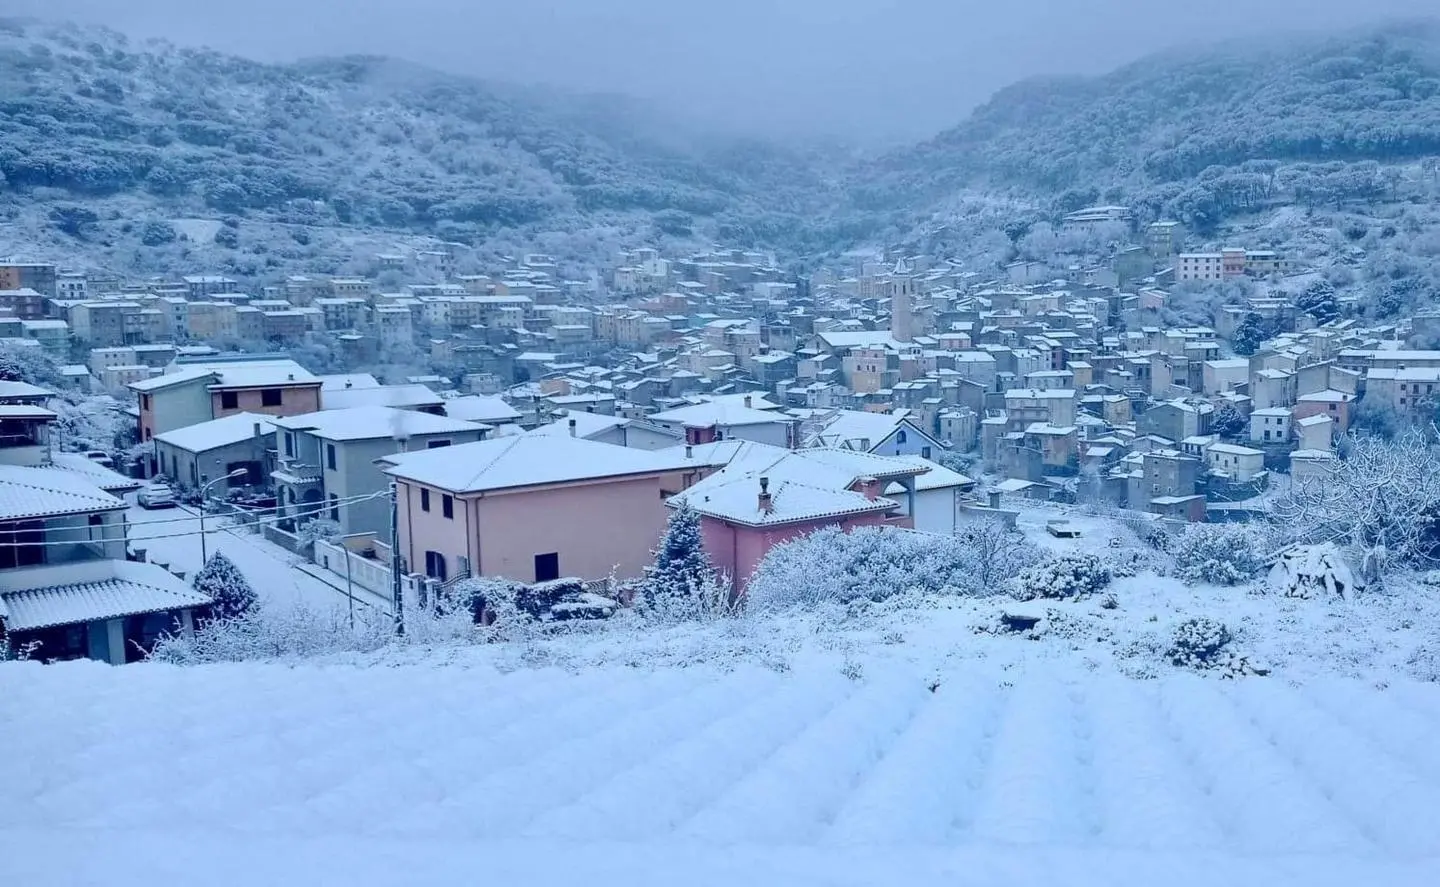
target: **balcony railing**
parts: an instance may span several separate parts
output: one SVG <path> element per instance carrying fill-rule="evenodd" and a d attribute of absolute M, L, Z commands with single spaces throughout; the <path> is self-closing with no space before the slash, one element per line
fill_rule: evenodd
<path fill-rule="evenodd" d="M 319 483 L 322 477 L 321 469 L 319 465 L 291 460 L 280 459 L 277 470 L 273 472 L 273 476 L 279 481 L 292 483 Z"/>

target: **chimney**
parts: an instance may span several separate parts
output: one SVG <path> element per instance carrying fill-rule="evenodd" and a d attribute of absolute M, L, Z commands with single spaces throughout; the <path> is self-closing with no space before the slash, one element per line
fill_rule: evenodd
<path fill-rule="evenodd" d="M 758 508 L 764 514 L 769 514 L 773 512 L 773 500 L 769 490 L 769 478 L 763 476 L 759 479 L 760 485 L 760 492 L 758 498 Z"/>
<path fill-rule="evenodd" d="M 347 390 L 353 387 L 353 380 L 347 379 L 344 386 Z"/>
<path fill-rule="evenodd" d="M 294 381 L 294 375 L 294 373 L 287 374 L 287 380 L 292 381 Z"/>
<path fill-rule="evenodd" d="M 747 408 L 752 408 L 753 404 L 752 395 L 745 395 L 743 399 L 744 406 Z"/>
<path fill-rule="evenodd" d="M 880 484 L 878 479 L 868 477 L 861 480 L 860 484 L 861 490 L 868 500 L 873 501 L 878 498 Z"/>
<path fill-rule="evenodd" d="M 577 437 L 577 421 L 573 417 L 568 420 L 568 426 L 570 437 Z"/>
<path fill-rule="evenodd" d="M 988 508 L 999 510 L 1001 503 L 1001 493 L 998 491 L 990 491 L 988 494 Z"/>

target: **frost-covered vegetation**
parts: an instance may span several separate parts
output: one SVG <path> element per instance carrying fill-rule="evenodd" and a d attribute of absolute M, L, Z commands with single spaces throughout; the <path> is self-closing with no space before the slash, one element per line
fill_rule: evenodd
<path fill-rule="evenodd" d="M 1287 245 L 1302 262 L 1311 253 L 1357 251 L 1351 264 L 1325 270 L 1333 285 L 1368 284 L 1380 314 L 1428 297 L 1440 275 L 1430 207 L 1440 189 L 1440 67 L 1436 29 L 1423 25 L 1299 42 L 1292 36 L 1185 53 L 1168 51 L 1098 78 L 1033 79 L 1002 90 L 958 126 L 924 143 L 875 158 L 831 146 L 793 146 L 698 133 L 632 102 L 474 81 L 383 58 L 353 57 L 275 66 L 161 43 L 135 43 L 107 31 L 8 22 L 0 30 L 0 214 L 36 236 L 18 248 L 88 257 L 128 270 L 199 264 L 245 279 L 282 269 L 355 273 L 354 259 L 408 236 L 476 245 L 490 256 L 539 248 L 578 271 L 623 246 L 711 241 L 776 248 L 806 267 L 858 244 L 902 241 L 918 250 L 959 256 L 979 268 L 1019 258 L 1066 266 L 1068 257 L 1105 249 L 1107 232 L 1052 229 L 1058 213 L 1101 202 L 1129 204 L 1141 220 L 1176 217 L 1202 238 L 1222 237 L 1232 221 L 1249 227 L 1251 247 Z M 1261 230 L 1259 216 L 1280 208 L 1304 212 L 1304 237 L 1287 224 Z"/>

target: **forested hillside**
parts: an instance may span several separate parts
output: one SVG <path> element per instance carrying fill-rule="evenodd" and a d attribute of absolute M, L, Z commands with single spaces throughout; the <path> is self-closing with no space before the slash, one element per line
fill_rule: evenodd
<path fill-rule="evenodd" d="M 815 256 L 939 227 L 959 243 L 1002 228 L 1008 233 L 1065 210 L 1100 202 L 1126 202 L 1143 218 L 1177 217 L 1203 236 L 1232 219 L 1287 203 L 1335 211 L 1367 201 L 1431 200 L 1440 152 L 1440 26 L 1420 23 L 1325 39 L 1278 36 L 1224 47 L 1161 53 L 1098 78 L 1042 78 L 1006 87 L 959 125 L 922 144 L 876 157 L 704 135 L 628 100 L 532 90 L 447 75 L 395 60 L 359 56 L 271 66 L 209 51 L 130 41 L 106 30 L 0 20 L 0 250 L 133 271 L 202 266 L 244 277 L 277 270 L 356 270 L 347 258 L 401 237 L 442 238 L 504 252 L 534 247 L 572 260 L 577 270 L 621 245 L 677 241 L 769 246 L 793 257 Z"/>
<path fill-rule="evenodd" d="M 1380 165 L 1422 161 L 1440 154 L 1440 25 L 1411 23 L 1354 35 L 1321 39 L 1282 36 L 1202 50 L 1165 52 L 1097 78 L 1045 78 L 1028 80 L 1002 90 L 959 125 L 924 143 L 874 161 L 855 182 L 856 205 L 874 207 L 929 200 L 964 187 L 1053 195 L 1059 210 L 1102 201 L 1127 201 L 1152 215 L 1184 216 L 1201 228 L 1268 200 L 1280 189 L 1304 204 L 1384 194 L 1393 177 Z"/>
<path fill-rule="evenodd" d="M 624 99 L 553 94 L 450 76 L 394 60 L 358 56 L 273 66 L 204 50 L 135 43 L 107 30 L 0 21 L 0 190 L 19 200 L 42 202 L 50 225 L 75 239 L 116 239 L 104 223 L 108 198 L 142 198 L 142 246 L 157 247 L 175 236 L 159 219 L 170 216 L 257 218 L 311 226 L 352 226 L 424 232 L 444 239 L 468 241 L 516 228 L 571 230 L 637 215 L 661 232 L 684 237 L 698 220 L 732 237 L 754 240 L 790 227 L 799 215 L 815 218 L 830 189 L 820 171 L 831 165 L 784 149 L 688 137 Z M 784 217 L 766 227 L 765 217 L 777 213 Z"/>

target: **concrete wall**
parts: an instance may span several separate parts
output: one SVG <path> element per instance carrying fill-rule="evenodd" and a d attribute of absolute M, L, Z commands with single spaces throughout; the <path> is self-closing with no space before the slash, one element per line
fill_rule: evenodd
<path fill-rule="evenodd" d="M 156 435 L 212 420 L 210 396 L 204 380 L 197 380 L 191 383 L 177 385 L 149 393 L 152 407 L 147 412 L 142 405 L 140 421 L 142 441 Z"/>
<path fill-rule="evenodd" d="M 917 491 L 915 495 L 914 516 L 914 529 L 921 531 L 947 535 L 952 534 L 956 526 L 959 492 L 955 486 L 937 489 Z"/>

